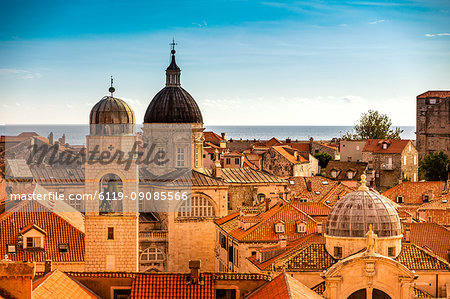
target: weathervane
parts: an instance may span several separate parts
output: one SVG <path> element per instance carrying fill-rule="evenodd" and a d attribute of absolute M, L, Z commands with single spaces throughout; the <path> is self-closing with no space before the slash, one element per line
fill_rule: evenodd
<path fill-rule="evenodd" d="M 113 76 L 111 76 L 111 85 L 109 89 L 110 94 L 111 92 L 111 97 L 113 97 L 113 93 L 115 92 L 115 88 L 113 86 Z"/>

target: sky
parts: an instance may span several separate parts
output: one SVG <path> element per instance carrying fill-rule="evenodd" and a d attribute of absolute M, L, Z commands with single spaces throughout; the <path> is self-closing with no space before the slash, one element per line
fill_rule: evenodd
<path fill-rule="evenodd" d="M 110 76 L 114 76 L 115 96 L 127 101 L 135 111 L 137 123 L 141 123 L 146 109 L 153 97 L 165 84 L 165 69 L 169 64 L 171 39 L 175 38 L 178 64 L 182 71 L 181 84 L 197 100 L 206 125 L 353 125 L 366 110 L 373 109 L 389 115 L 394 125 L 415 126 L 415 97 L 426 90 L 450 89 L 450 0 L 374 1 L 359 0 L 347 1 L 282 1 L 206 0 L 188 1 L 80 0 L 76 1 L 28 0 L 0 1 L 0 124 L 86 124 L 91 107 L 109 92 Z"/>

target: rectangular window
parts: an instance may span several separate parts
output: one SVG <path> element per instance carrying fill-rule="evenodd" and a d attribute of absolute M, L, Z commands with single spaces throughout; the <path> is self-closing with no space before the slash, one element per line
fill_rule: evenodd
<path fill-rule="evenodd" d="M 404 201 L 404 197 L 402 196 L 397 196 L 397 203 L 403 203 Z"/>
<path fill-rule="evenodd" d="M 114 240 L 114 228 L 112 227 L 108 227 L 107 238 L 109 240 Z"/>
<path fill-rule="evenodd" d="M 236 299 L 237 297 L 236 293 L 236 289 L 216 289 L 216 294 L 215 298 L 218 299 Z"/>
<path fill-rule="evenodd" d="M 231 164 L 231 159 L 230 158 L 226 158 L 226 164 Z"/>
<path fill-rule="evenodd" d="M 424 196 L 423 194 L 423 202 L 429 202 L 429 195 L 425 194 Z"/>
<path fill-rule="evenodd" d="M 238 165 L 240 164 L 240 159 L 239 158 L 235 158 L 235 164 L 239 164 Z"/>
<path fill-rule="evenodd" d="M 414 165 L 418 164 L 417 163 L 417 157 L 418 156 L 414 155 Z"/>
<path fill-rule="evenodd" d="M 7 254 L 15 254 L 16 252 L 16 245 L 14 244 L 10 244 L 6 245 L 7 247 Z"/>
<path fill-rule="evenodd" d="M 390 257 L 394 257 L 395 255 L 395 247 L 388 247 L 388 256 Z"/>
<path fill-rule="evenodd" d="M 356 147 L 357 152 L 358 151 L 360 150 L 360 146 L 358 144 Z"/>
<path fill-rule="evenodd" d="M 342 258 L 342 247 L 334 247 L 334 256 L 337 258 Z"/>
<path fill-rule="evenodd" d="M 68 253 L 69 251 L 69 245 L 66 243 L 61 243 L 63 244 L 59 244 L 59 253 Z"/>
<path fill-rule="evenodd" d="M 185 165 L 185 149 L 183 148 L 177 148 L 177 153 L 176 166 L 179 167 L 184 167 Z"/>
<path fill-rule="evenodd" d="M 402 164 L 406 165 L 407 158 L 405 157 L 407 156 L 404 156 L 403 161 L 404 163 Z"/>
<path fill-rule="evenodd" d="M 41 237 L 27 237 L 26 244 L 26 248 L 32 248 L 41 247 Z"/>
<path fill-rule="evenodd" d="M 436 99 L 430 99 L 429 102 L 429 104 L 436 104 Z"/>

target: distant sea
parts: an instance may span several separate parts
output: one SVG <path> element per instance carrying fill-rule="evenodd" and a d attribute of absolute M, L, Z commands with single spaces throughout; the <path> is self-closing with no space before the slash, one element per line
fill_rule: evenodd
<path fill-rule="evenodd" d="M 330 140 L 335 137 L 339 137 L 354 127 L 350 126 L 208 126 L 207 124 L 205 131 L 213 131 L 219 134 L 225 131 L 227 139 L 240 140 L 240 139 L 247 140 L 267 140 L 273 137 L 283 140 L 289 138 L 294 141 L 297 140 L 309 140 L 310 136 L 317 140 Z M 66 142 L 73 145 L 82 144 L 86 144 L 86 140 L 85 136 L 89 133 L 89 125 L 8 125 L 4 126 L 0 126 L 0 135 L 14 136 L 24 132 L 35 132 L 42 136 L 47 137 L 53 131 L 55 141 L 64 134 L 66 135 Z M 402 126 L 401 129 L 405 131 L 400 136 L 404 139 L 415 139 L 415 126 Z M 142 124 L 136 126 L 136 131 L 141 131 Z"/>

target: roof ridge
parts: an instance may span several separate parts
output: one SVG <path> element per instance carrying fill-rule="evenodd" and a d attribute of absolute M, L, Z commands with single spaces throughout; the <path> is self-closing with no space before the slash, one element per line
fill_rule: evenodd
<path fill-rule="evenodd" d="M 291 299 L 296 299 L 294 298 L 293 298 L 289 282 L 288 283 L 288 278 L 286 272 L 284 271 L 281 273 L 283 274 L 283 278 L 285 283 L 288 294 L 288 297 Z"/>

